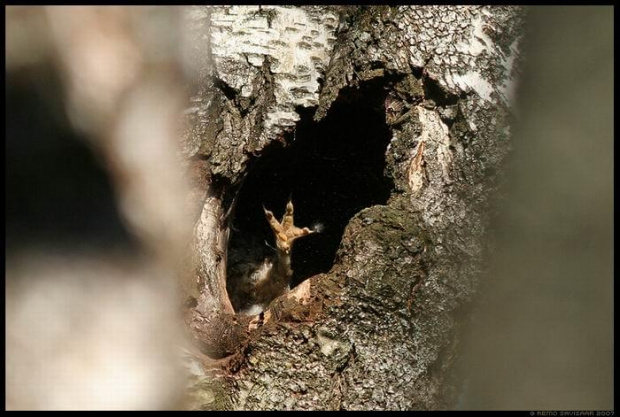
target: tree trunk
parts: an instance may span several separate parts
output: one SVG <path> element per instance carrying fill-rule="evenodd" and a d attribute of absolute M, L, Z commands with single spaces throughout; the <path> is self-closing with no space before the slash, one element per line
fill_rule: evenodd
<path fill-rule="evenodd" d="M 192 409 L 438 409 L 454 407 L 459 381 L 451 373 L 459 344 L 459 322 L 476 294 L 490 199 L 498 184 L 500 165 L 509 149 L 511 93 L 517 67 L 525 11 L 516 7 L 324 7 L 226 7 L 190 7 L 186 16 L 194 81 L 183 148 L 195 178 L 191 202 L 196 212 L 192 258 L 196 265 L 188 271 L 188 325 L 197 344 Z M 271 253 L 264 241 L 272 238 L 261 205 L 281 215 L 289 197 L 295 204 L 295 216 L 301 227 L 321 222 L 325 232 L 299 240 L 292 254 L 293 291 L 278 298 L 261 315 L 236 316 L 228 292 L 242 265 L 255 265 Z"/>

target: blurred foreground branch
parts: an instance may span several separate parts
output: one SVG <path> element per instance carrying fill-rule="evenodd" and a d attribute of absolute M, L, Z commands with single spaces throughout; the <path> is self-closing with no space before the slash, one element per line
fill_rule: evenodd
<path fill-rule="evenodd" d="M 8 156 L 7 207 L 7 409 L 156 409 L 176 407 L 182 397 L 183 374 L 179 354 L 184 344 L 177 280 L 191 229 L 185 206 L 187 191 L 177 147 L 182 120 L 183 72 L 178 51 L 178 9 L 161 7 L 8 7 L 7 14 Z"/>

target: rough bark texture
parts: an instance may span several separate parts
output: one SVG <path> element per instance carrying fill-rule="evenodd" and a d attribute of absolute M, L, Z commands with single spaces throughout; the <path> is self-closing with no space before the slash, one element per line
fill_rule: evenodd
<path fill-rule="evenodd" d="M 458 347 L 458 320 L 475 294 L 489 199 L 497 184 L 496 171 L 510 147 L 508 122 L 511 85 L 519 59 L 518 47 L 525 12 L 516 7 L 232 7 L 194 7 L 187 11 L 192 58 L 196 71 L 190 108 L 186 111 L 191 122 L 184 141 L 184 156 L 205 175 L 195 184 L 197 205 L 204 204 L 195 228 L 196 267 L 193 278 L 196 305 L 188 311 L 187 321 L 206 356 L 196 353 L 194 409 L 440 409 L 454 406 L 458 389 L 449 372 Z M 276 300 L 265 313 L 254 317 L 235 317 L 225 288 L 228 240 L 238 194 L 254 163 L 276 142 L 295 144 L 294 130 L 306 108 L 316 111 L 307 123 L 321 124 L 332 117 L 335 105 L 365 107 L 380 114 L 391 137 L 385 151 L 385 177 L 392 185 L 387 203 L 358 210 L 346 225 L 332 269 L 309 278 L 287 295 Z M 206 368 L 219 369 L 214 373 L 204 373 Z"/>

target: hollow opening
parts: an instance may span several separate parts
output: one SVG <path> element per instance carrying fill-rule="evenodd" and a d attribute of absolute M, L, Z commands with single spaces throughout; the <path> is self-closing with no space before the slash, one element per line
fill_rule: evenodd
<path fill-rule="evenodd" d="M 391 180 L 384 176 L 385 154 L 391 135 L 385 120 L 384 107 L 385 93 L 382 81 L 366 82 L 359 88 L 343 90 L 325 118 L 320 122 L 313 122 L 311 110 L 300 109 L 301 119 L 293 136 L 286 145 L 276 142 L 269 146 L 253 164 L 239 192 L 233 223 L 229 249 L 228 276 L 229 283 L 238 277 L 240 264 L 259 264 L 274 254 L 275 240 L 264 214 L 263 206 L 272 211 L 279 221 L 282 217 L 288 199 L 292 198 L 295 209 L 295 226 L 313 228 L 318 224 L 322 224 L 322 232 L 298 239 L 292 251 L 291 264 L 293 270 L 292 287 L 311 276 L 331 270 L 346 225 L 355 214 L 366 207 L 386 203 L 393 187 Z"/>

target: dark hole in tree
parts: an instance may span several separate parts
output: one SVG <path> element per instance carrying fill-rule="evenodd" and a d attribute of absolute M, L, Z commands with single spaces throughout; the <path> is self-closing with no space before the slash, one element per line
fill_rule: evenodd
<path fill-rule="evenodd" d="M 236 263 L 248 261 L 249 256 L 256 263 L 275 253 L 267 244 L 275 247 L 274 238 L 264 215 L 263 205 L 281 219 L 290 196 L 295 206 L 295 224 L 300 227 L 313 227 L 318 223 L 323 225 L 323 233 L 307 236 L 296 241 L 292 251 L 293 287 L 314 274 L 330 271 L 346 225 L 357 212 L 369 206 L 387 203 L 393 184 L 384 175 L 386 149 L 391 136 L 385 121 L 384 106 L 385 95 L 382 82 L 368 82 L 360 88 L 343 90 L 325 118 L 319 124 L 313 121 L 311 111 L 300 109 L 301 118 L 293 139 L 289 138 L 288 147 L 275 142 L 256 160 L 239 192 L 230 244 L 228 274 L 229 279 L 234 279 Z"/>

